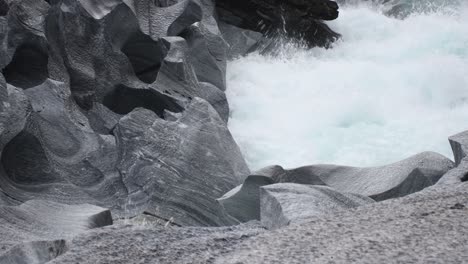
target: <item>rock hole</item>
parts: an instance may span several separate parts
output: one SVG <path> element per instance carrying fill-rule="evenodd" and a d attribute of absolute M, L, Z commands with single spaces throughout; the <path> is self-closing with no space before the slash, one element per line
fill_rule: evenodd
<path fill-rule="evenodd" d="M 6 16 L 9 10 L 9 7 L 5 0 L 0 0 L 0 16 Z"/>
<path fill-rule="evenodd" d="M 461 179 L 461 182 L 467 182 L 468 180 L 468 172 L 466 173 L 465 173 Z"/>
<path fill-rule="evenodd" d="M 148 36 L 140 32 L 136 32 L 126 41 L 121 50 L 124 54 L 128 57 L 136 75 L 140 80 L 146 83 L 153 83 L 156 79 L 159 70 L 164 57 L 161 47 L 159 43 L 154 41 Z"/>
<path fill-rule="evenodd" d="M 136 89 L 127 87 L 123 85 L 118 85 L 111 93 L 107 94 L 104 98 L 103 104 L 111 110 L 118 114 L 123 115 L 130 113 L 134 109 L 140 107 L 145 108 L 154 112 L 160 117 L 163 117 L 164 110 L 168 110 L 172 112 L 182 112 L 182 107 L 176 103 L 175 99 L 153 90 L 145 89 Z"/>
<path fill-rule="evenodd" d="M 12 85 L 20 88 L 27 89 L 38 85 L 44 82 L 49 77 L 48 68 L 48 50 L 46 45 L 42 43 L 24 43 L 17 48 L 11 62 L 3 70 L 3 74 L 7 82 Z"/>
<path fill-rule="evenodd" d="M 57 181 L 55 174 L 38 139 L 33 135 L 27 132 L 21 132 L 7 144 L 3 151 L 1 159 L 1 163 L 3 166 L 8 178 L 16 183 L 26 185 L 34 185 L 55 182 Z"/>

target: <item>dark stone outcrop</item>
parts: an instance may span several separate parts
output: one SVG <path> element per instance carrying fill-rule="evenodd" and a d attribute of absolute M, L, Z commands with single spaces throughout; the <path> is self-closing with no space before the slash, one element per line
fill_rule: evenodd
<path fill-rule="evenodd" d="M 216 0 L 216 5 L 219 15 L 219 19 L 228 24 L 242 28 L 260 32 L 268 36 L 282 34 L 288 37 L 303 40 L 308 46 L 316 46 L 327 47 L 340 36 L 329 28 L 322 20 L 332 20 L 338 18 L 338 3 L 328 0 L 311 0 L 307 1 L 301 0 L 240 0 L 236 1 L 224 0 Z"/>

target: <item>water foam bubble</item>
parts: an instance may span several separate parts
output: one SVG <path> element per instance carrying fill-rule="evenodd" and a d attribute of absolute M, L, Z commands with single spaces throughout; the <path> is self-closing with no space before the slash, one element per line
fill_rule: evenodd
<path fill-rule="evenodd" d="M 230 128 L 252 169 L 274 164 L 293 167 L 317 163 L 329 163 L 360 166 L 374 166 L 396 161 L 425 150 L 436 151 L 452 157 L 447 137 L 468 128 L 468 8 L 458 8 L 459 13 L 439 12 L 412 15 L 403 20 L 387 17 L 377 8 L 362 4 L 343 7 L 339 19 L 331 22 L 330 26 L 344 37 L 329 50 L 319 48 L 307 50 L 292 46 L 286 47 L 275 56 L 250 55 L 230 62 L 228 66 L 228 98 L 231 108 Z"/>

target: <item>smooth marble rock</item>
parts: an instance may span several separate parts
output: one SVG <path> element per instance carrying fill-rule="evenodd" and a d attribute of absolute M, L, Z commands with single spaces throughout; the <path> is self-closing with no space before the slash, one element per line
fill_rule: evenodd
<path fill-rule="evenodd" d="M 364 168 L 332 165 L 317 165 L 307 166 L 297 169 L 288 171 L 286 179 L 279 182 L 289 182 L 319 185 L 325 185 L 342 192 L 349 192 L 367 196 L 379 201 L 404 196 L 421 190 L 434 184 L 448 171 L 454 167 L 453 162 L 447 158 L 437 153 L 431 152 L 424 152 L 398 162 L 384 166 Z"/>
<path fill-rule="evenodd" d="M 260 187 L 275 183 L 272 179 L 268 177 L 259 175 L 249 175 L 242 185 L 240 185 L 228 192 L 218 199 L 219 202 L 224 208 L 228 214 L 234 217 L 241 222 L 247 222 L 253 220 L 260 220 Z"/>
<path fill-rule="evenodd" d="M 129 195 L 128 211 L 143 209 L 152 214 L 168 220 L 173 219 L 174 223 L 181 225 L 227 225 L 237 223 L 235 219 L 226 214 L 216 200 L 229 190 L 240 184 L 250 172 L 240 152 L 224 122 L 210 105 L 201 98 L 194 98 L 184 111 L 179 114 L 169 114 L 166 120 L 147 110 L 139 108 L 122 118 L 114 131 L 120 147 L 118 167 L 122 175 L 122 180 L 127 187 Z"/>
<path fill-rule="evenodd" d="M 449 141 L 454 155 L 456 165 L 459 165 L 463 159 L 467 156 L 468 148 L 468 131 L 465 131 L 449 137 Z"/>
<path fill-rule="evenodd" d="M 325 214 L 338 210 L 354 208 L 359 206 L 373 203 L 373 200 L 365 196 L 355 194 L 339 192 L 329 187 L 323 186 L 318 186 L 290 183 L 280 183 L 261 187 L 260 190 L 260 217 L 262 225 L 269 229 L 275 229 L 283 227 L 292 223 L 304 221 L 314 216 Z"/>

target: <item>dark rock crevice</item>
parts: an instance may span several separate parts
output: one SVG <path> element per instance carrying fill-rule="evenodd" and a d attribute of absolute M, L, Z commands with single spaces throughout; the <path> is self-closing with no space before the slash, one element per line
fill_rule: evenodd
<path fill-rule="evenodd" d="M 49 77 L 48 68 L 48 63 L 49 57 L 47 45 L 41 41 L 39 42 L 25 42 L 17 48 L 10 63 L 3 69 L 3 74 L 7 83 L 11 84 L 14 86 L 26 89 L 36 86 L 44 82 Z"/>
<path fill-rule="evenodd" d="M 0 16 L 6 16 L 8 14 L 9 8 L 9 7 L 6 1 L 4 0 L 0 0 Z"/>
<path fill-rule="evenodd" d="M 51 167 L 43 149 L 38 139 L 33 135 L 27 132 L 21 132 L 7 144 L 2 153 L 1 162 L 6 173 L 10 180 L 18 184 L 27 185 L 45 184 L 55 182 L 58 180 L 54 173 L 53 167 Z"/>
<path fill-rule="evenodd" d="M 165 110 L 168 110 L 172 112 L 180 112 L 184 109 L 176 102 L 176 100 L 155 90 L 145 89 L 136 89 L 121 85 L 117 85 L 111 92 L 104 96 L 103 105 L 105 106 L 114 112 L 121 115 L 125 115 L 131 112 L 136 108 L 141 107 L 152 111 L 162 118 Z"/>
<path fill-rule="evenodd" d="M 162 51 L 161 47 L 159 43 L 153 40 L 148 36 L 140 32 L 136 32 L 132 34 L 124 44 L 121 50 L 128 58 L 132 66 L 137 77 L 142 81 L 149 84 L 154 82 L 156 80 L 164 55 Z"/>

